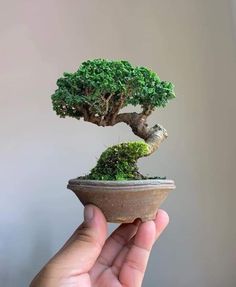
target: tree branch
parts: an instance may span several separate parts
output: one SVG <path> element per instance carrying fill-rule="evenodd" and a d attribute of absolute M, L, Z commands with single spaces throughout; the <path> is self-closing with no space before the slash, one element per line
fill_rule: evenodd
<path fill-rule="evenodd" d="M 153 112 L 154 108 L 150 105 L 146 105 L 142 107 L 144 108 L 143 109 L 142 114 L 146 117 L 147 117 Z"/>
<path fill-rule="evenodd" d="M 106 117 L 106 119 L 109 123 L 109 125 L 113 125 L 114 122 L 119 112 L 122 108 L 124 104 L 126 97 L 126 95 L 125 94 L 121 94 L 119 98 L 116 103 L 113 99 L 113 102 L 111 106 L 111 108 L 109 112 Z"/>

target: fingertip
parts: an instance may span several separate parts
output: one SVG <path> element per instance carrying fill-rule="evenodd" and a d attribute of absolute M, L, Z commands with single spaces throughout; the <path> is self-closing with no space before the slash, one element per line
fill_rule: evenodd
<path fill-rule="evenodd" d="M 103 234 L 107 235 L 107 224 L 106 219 L 104 215 L 100 209 L 96 206 L 92 204 L 89 204 L 85 206 L 84 212 L 85 216 L 87 212 L 89 213 L 90 217 L 88 221 L 87 222 L 85 221 L 88 225 L 96 227 L 96 231 L 97 230 Z M 92 217 L 91 215 L 92 213 Z"/>
<path fill-rule="evenodd" d="M 91 212 L 93 215 L 93 219 L 96 219 L 101 220 L 106 222 L 106 219 L 104 215 L 100 209 L 96 206 L 92 204 L 87 204 L 84 209 L 85 211 L 88 210 L 92 210 L 92 212 Z"/>
<path fill-rule="evenodd" d="M 159 221 L 161 221 L 167 224 L 169 223 L 169 217 L 168 213 L 164 210 L 163 209 L 159 209 L 157 213 L 157 218 L 155 218 Z"/>
<path fill-rule="evenodd" d="M 167 226 L 169 222 L 169 216 L 167 212 L 161 209 L 159 209 L 157 213 L 156 219 L 154 220 L 156 227 L 156 238 L 158 238 L 165 229 Z"/>
<path fill-rule="evenodd" d="M 147 249 L 151 249 L 152 246 L 155 240 L 156 229 L 154 221 L 147 221 L 140 224 L 136 235 L 135 238 L 135 243 L 143 248 Z"/>

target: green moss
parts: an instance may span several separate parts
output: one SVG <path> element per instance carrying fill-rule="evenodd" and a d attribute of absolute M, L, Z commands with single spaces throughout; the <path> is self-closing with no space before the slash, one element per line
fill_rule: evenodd
<path fill-rule="evenodd" d="M 145 142 L 141 142 L 137 141 L 138 142 L 133 142 L 123 143 L 107 148 L 101 155 L 98 161 L 96 166 L 92 169 L 89 175 L 85 176 L 86 179 L 101 180 L 129 180 L 142 179 L 145 177 L 138 172 L 137 160 L 141 157 L 145 157 L 148 153 L 148 146 Z"/>

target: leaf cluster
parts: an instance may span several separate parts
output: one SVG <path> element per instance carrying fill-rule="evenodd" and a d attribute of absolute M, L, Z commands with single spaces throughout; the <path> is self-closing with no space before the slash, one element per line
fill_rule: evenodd
<path fill-rule="evenodd" d="M 139 105 L 144 109 L 148 108 L 153 110 L 157 107 L 163 107 L 167 104 L 169 100 L 175 97 L 174 88 L 172 83 L 160 80 L 156 73 L 144 67 L 138 67 L 132 66 L 129 62 L 124 60 L 118 61 L 114 61 L 103 59 L 96 59 L 83 62 L 77 71 L 73 73 L 64 73 L 62 77 L 57 80 L 58 87 L 52 97 L 53 108 L 60 117 L 70 116 L 76 118 L 85 117 L 85 113 L 100 117 L 108 116 L 116 113 L 118 104 L 118 110 L 130 104 L 134 106 Z"/>

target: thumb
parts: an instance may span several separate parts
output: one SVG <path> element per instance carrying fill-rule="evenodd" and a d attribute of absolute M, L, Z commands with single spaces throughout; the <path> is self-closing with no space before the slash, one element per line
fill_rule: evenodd
<path fill-rule="evenodd" d="M 105 241 L 107 234 L 107 225 L 106 220 L 99 208 L 90 204 L 90 205 L 85 206 L 84 213 L 84 221 L 75 232 L 60 251 L 54 256 L 49 264 L 52 263 L 57 266 L 61 269 L 71 270 L 75 274 L 80 274 L 89 271 L 94 264 L 96 260 L 100 253 Z"/>

